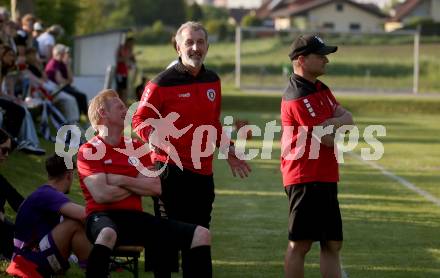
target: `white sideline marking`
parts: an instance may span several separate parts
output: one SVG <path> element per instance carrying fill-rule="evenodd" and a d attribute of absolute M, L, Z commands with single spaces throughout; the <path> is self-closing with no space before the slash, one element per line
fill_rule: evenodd
<path fill-rule="evenodd" d="M 394 174 L 378 164 L 375 163 L 371 161 L 363 160 L 359 155 L 352 152 L 349 153 L 349 154 L 364 163 L 378 170 L 385 176 L 391 179 L 396 181 L 408 189 L 415 192 L 429 201 L 434 204 L 440 207 L 440 199 L 439 199 L 427 192 L 419 188 L 415 185 L 407 180 L 401 177 Z"/>
<path fill-rule="evenodd" d="M 378 170 L 385 176 L 391 179 L 396 181 L 408 189 L 414 192 L 415 192 L 429 201 L 434 204 L 440 207 L 440 200 L 429 193 L 419 188 L 415 185 L 407 180 L 401 177 L 394 174 L 378 164 L 374 163 L 373 161 L 363 160 L 361 156 L 352 152 L 347 153 L 352 156 L 358 160 L 368 165 L 373 168 Z M 342 277 L 343 278 L 349 278 L 349 277 L 343 268 L 341 263 Z"/>

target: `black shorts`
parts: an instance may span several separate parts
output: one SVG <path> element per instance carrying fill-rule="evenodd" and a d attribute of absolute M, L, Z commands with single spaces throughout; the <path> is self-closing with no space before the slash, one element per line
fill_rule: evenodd
<path fill-rule="evenodd" d="M 160 175 L 162 187 L 162 193 L 159 200 L 156 196 L 154 199 L 155 212 L 157 216 L 168 219 L 172 219 L 189 223 L 200 225 L 209 229 L 211 218 L 212 207 L 215 197 L 213 175 L 202 175 L 186 169 L 182 170 L 175 165 L 171 164 L 166 165 L 161 162 L 156 162 L 156 168 L 160 169 L 165 166 L 165 170 Z M 167 271 L 178 272 L 179 268 L 179 258 L 178 253 L 180 248 L 176 247 L 173 251 L 169 252 L 168 256 L 164 260 L 164 267 Z M 147 252 L 145 256 L 153 258 L 157 257 L 157 254 Z M 182 252 L 182 261 L 185 261 L 185 252 Z"/>
<path fill-rule="evenodd" d="M 292 185 L 287 186 L 285 190 L 289 198 L 289 240 L 294 241 L 302 240 L 325 241 L 333 240 L 336 241 L 343 241 L 342 223 L 337 194 L 337 183 L 316 182 L 308 183 Z"/>
<path fill-rule="evenodd" d="M 155 214 L 163 217 L 194 224 L 200 225 L 209 229 L 211 218 L 212 207 L 215 197 L 213 175 L 203 175 L 184 169 L 182 170 L 175 165 L 169 164 L 165 166 L 162 162 L 156 162 L 156 168 L 166 167 L 161 175 L 162 193 L 159 199 L 155 197 Z"/>
<path fill-rule="evenodd" d="M 128 80 L 129 79 L 125 76 L 119 75 L 117 74 L 115 78 L 116 84 L 117 91 L 118 90 L 122 90 L 127 88 Z"/>
<path fill-rule="evenodd" d="M 176 221 L 163 219 L 154 216 L 144 212 L 118 210 L 117 211 L 96 212 L 89 215 L 86 221 L 86 230 L 88 238 L 91 242 L 95 242 L 98 235 L 101 230 L 106 227 L 110 227 L 117 232 L 117 240 L 116 245 L 139 245 L 156 249 L 163 249 L 167 247 L 177 246 L 183 249 L 189 249 L 191 245 L 196 225 L 184 223 Z"/>

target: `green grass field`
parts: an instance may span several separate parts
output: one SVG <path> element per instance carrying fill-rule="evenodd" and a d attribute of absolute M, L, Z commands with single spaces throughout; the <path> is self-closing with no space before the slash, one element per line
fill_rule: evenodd
<path fill-rule="evenodd" d="M 352 155 L 345 154 L 345 163 L 341 165 L 340 200 L 344 225 L 344 246 L 341 254 L 343 267 L 349 277 L 377 278 L 440 277 L 440 207 L 433 204 Z M 215 160 L 216 197 L 212 223 L 214 276 L 227 278 L 240 277 L 283 277 L 283 256 L 287 241 L 287 199 L 283 190 L 279 168 L 279 143 L 277 134 L 271 160 L 254 159 L 250 163 L 253 169 L 252 175 L 247 179 L 233 178 L 225 161 Z M 439 127 L 440 111 L 440 98 L 428 97 L 419 98 L 413 97 L 338 96 L 341 104 L 351 110 L 361 133 L 367 125 L 380 124 L 386 127 L 387 135 L 379 140 L 384 144 L 385 152 L 383 158 L 375 163 L 412 183 L 440 200 L 439 174 L 440 168 Z M 266 123 L 275 119 L 279 125 L 280 94 L 246 93 L 225 87 L 223 115 L 247 120 L 263 129 Z M 14 152 L 0 170 L 21 193 L 27 195 L 45 180 L 43 168 L 43 158 Z M 306 261 L 306 277 L 319 277 L 318 246 L 314 246 Z M 70 197 L 77 202 L 83 202 L 76 180 Z M 247 148 L 261 148 L 263 142 L 260 136 L 247 143 Z M 78 269 L 74 268 L 66 277 L 82 277 Z M 360 154 L 360 148 L 368 146 L 362 139 L 360 145 L 354 150 L 354 154 Z M 151 201 L 145 199 L 145 209 L 152 212 Z M 126 273 L 114 273 L 111 277 L 131 277 Z M 53 145 L 43 143 L 47 151 L 53 152 Z M 149 274 L 141 273 L 141 277 L 153 277 Z M 7 206 L 9 218 L 14 215 Z M 6 264 L 2 263 L 0 269 L 4 270 Z"/>
<path fill-rule="evenodd" d="M 339 45 L 339 49 L 336 53 L 329 55 L 328 74 L 322 78 L 330 87 L 347 90 L 380 91 L 412 91 L 413 81 L 413 44 L 408 44 L 395 45 Z M 290 42 L 286 40 L 270 39 L 249 39 L 243 41 L 242 50 L 242 86 L 257 88 L 285 87 L 286 78 L 282 73 L 282 65 L 289 67 L 289 60 L 287 56 Z M 438 53 L 439 43 L 426 44 L 421 44 L 420 51 L 420 92 L 440 92 L 440 82 L 438 78 L 440 72 L 440 57 Z M 175 52 L 171 45 L 160 45 L 158 46 L 141 46 L 137 48 L 138 54 L 138 63 L 141 69 L 145 71 L 148 77 L 152 78 L 170 62 L 176 58 Z M 225 83 L 232 83 L 234 79 L 235 55 L 235 43 L 212 43 L 210 47 L 207 59 L 207 66 L 219 73 Z"/>

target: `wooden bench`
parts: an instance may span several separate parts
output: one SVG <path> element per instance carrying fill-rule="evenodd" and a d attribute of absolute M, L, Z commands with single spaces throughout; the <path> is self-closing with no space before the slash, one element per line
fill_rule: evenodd
<path fill-rule="evenodd" d="M 124 269 L 132 273 L 134 278 L 138 278 L 138 260 L 142 251 L 144 250 L 144 246 L 132 246 L 124 245 L 122 246 L 117 246 L 113 251 L 111 258 L 111 262 L 113 265 L 112 270 L 120 268 Z"/>

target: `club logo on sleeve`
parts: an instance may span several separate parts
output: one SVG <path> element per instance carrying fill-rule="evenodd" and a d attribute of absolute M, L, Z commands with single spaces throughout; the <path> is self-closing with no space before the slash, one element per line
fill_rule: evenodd
<path fill-rule="evenodd" d="M 312 117 L 315 117 L 316 115 L 313 108 L 310 103 L 308 99 L 306 98 L 303 100 L 304 104 Z"/>
<path fill-rule="evenodd" d="M 144 94 L 146 100 L 147 97 L 148 99 L 148 97 L 150 93 L 150 88 L 147 88 L 147 89 Z"/>
<path fill-rule="evenodd" d="M 133 166 L 135 167 L 139 165 L 140 161 L 139 158 L 138 158 L 134 156 L 130 156 L 128 159 L 128 163 Z"/>
<path fill-rule="evenodd" d="M 214 101 L 216 96 L 216 93 L 214 89 L 208 89 L 207 92 L 207 96 L 210 101 Z"/>
<path fill-rule="evenodd" d="M 150 93 L 150 88 L 146 88 L 146 89 L 143 94 L 141 98 L 141 100 L 140 105 L 144 105 L 148 102 L 148 98 Z"/>

